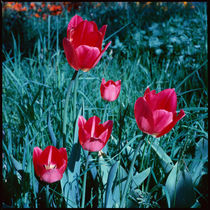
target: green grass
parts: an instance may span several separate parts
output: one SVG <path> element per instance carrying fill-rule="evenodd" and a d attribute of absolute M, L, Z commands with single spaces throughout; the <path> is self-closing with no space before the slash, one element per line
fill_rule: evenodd
<path fill-rule="evenodd" d="M 208 203 L 207 181 L 208 169 L 208 120 L 207 29 L 206 3 L 201 3 L 193 9 L 180 8 L 172 14 L 173 8 L 168 2 L 168 13 L 155 6 L 142 10 L 133 3 L 128 4 L 127 9 L 115 3 L 111 3 L 107 8 L 104 2 L 100 8 L 94 8 L 84 3 L 80 11 L 73 11 L 60 16 L 51 16 L 46 22 L 33 19 L 24 22 L 24 35 L 7 31 L 3 21 L 3 26 L 8 35 L 3 41 L 2 82 L 2 126 L 3 130 L 2 151 L 3 199 L 4 205 L 15 207 L 42 207 L 48 205 L 52 207 L 82 207 L 82 191 L 84 173 L 87 175 L 85 206 L 92 207 L 118 207 L 122 205 L 126 207 L 170 207 L 170 197 L 165 190 L 167 178 L 177 162 L 185 169 L 184 173 L 191 177 L 193 185 L 193 192 L 195 196 L 194 207 L 206 207 Z M 111 39 L 112 43 L 95 68 L 86 73 L 79 71 L 78 79 L 72 89 L 67 117 L 66 144 L 69 164 L 62 181 L 49 185 L 50 196 L 46 199 L 46 184 L 41 182 L 35 177 L 32 159 L 33 149 L 36 145 L 43 149 L 47 146 L 55 144 L 59 148 L 60 143 L 63 139 L 62 129 L 63 123 L 63 112 L 68 85 L 74 71 L 67 63 L 62 45 L 62 40 L 66 35 L 67 24 L 74 12 L 86 19 L 96 21 L 99 28 L 104 24 L 108 24 L 105 44 Z M 148 85 L 153 90 L 160 91 L 167 88 L 176 88 L 178 105 L 177 110 L 184 109 L 186 116 L 176 124 L 174 128 L 167 134 L 158 139 L 145 135 L 138 129 L 134 116 L 134 105 L 137 98 L 143 95 Z M 78 134 L 77 119 L 79 115 L 83 115 L 86 119 L 96 114 L 103 122 L 109 119 L 114 121 L 112 134 L 103 151 L 105 155 L 99 157 L 97 153 L 92 153 L 88 169 L 85 170 L 87 152 L 82 150 L 78 144 Z M 102 100 L 100 94 L 100 87 L 102 76 L 107 80 L 121 80 L 122 84 L 120 96 L 116 101 L 108 103 Z M 135 149 L 141 144 L 135 160 L 132 176 L 125 199 L 125 203 L 121 203 L 130 167 L 134 156 Z M 22 43 L 31 36 L 33 41 L 30 48 Z M 6 44 L 9 39 L 12 47 L 8 50 Z M 172 160 L 172 166 L 166 165 Z"/>

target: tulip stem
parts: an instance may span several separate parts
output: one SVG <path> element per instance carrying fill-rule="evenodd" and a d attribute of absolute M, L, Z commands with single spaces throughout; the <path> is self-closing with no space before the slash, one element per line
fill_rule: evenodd
<path fill-rule="evenodd" d="M 46 208 L 47 208 L 51 207 L 49 205 L 49 184 L 47 184 L 46 187 L 45 191 L 46 195 Z"/>
<path fill-rule="evenodd" d="M 81 208 L 84 208 L 85 204 L 85 200 L 86 186 L 87 172 L 89 162 L 90 156 L 90 152 L 88 152 L 86 163 L 85 168 L 84 179 L 83 180 L 82 195 L 82 201 Z"/>
<path fill-rule="evenodd" d="M 70 82 L 69 83 L 69 84 L 66 97 L 65 102 L 64 108 L 63 123 L 63 145 L 60 145 L 60 147 L 65 147 L 66 145 L 66 131 L 67 115 L 68 105 L 71 92 L 72 85 L 78 73 L 78 71 L 75 71 Z M 61 142 L 62 144 L 62 141 Z"/>
<path fill-rule="evenodd" d="M 136 158 L 138 154 L 138 152 L 143 142 L 144 141 L 140 141 L 134 153 L 134 156 L 132 160 L 128 176 L 125 187 L 124 188 L 124 189 L 121 202 L 120 204 L 120 208 L 123 208 L 124 206 L 125 200 L 127 193 L 128 189 L 133 173 L 133 169 Z M 144 137 L 144 134 L 143 135 Z"/>
<path fill-rule="evenodd" d="M 102 122 L 105 122 L 105 120 L 107 112 L 107 108 L 109 104 L 107 101 L 104 109 L 103 119 Z"/>

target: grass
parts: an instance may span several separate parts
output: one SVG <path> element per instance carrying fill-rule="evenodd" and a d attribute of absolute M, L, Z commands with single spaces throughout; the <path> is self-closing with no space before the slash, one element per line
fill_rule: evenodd
<path fill-rule="evenodd" d="M 25 35 L 14 31 L 6 31 L 7 16 L 4 17 L 3 27 L 8 36 L 4 38 L 2 48 L 3 52 L 2 69 L 2 126 L 3 130 L 2 151 L 3 200 L 4 206 L 19 207 L 42 207 L 48 205 L 52 207 L 81 207 L 83 178 L 86 172 L 87 178 L 84 207 L 117 207 L 121 206 L 130 207 L 167 207 L 171 206 L 170 195 L 165 186 L 169 175 L 177 162 L 184 168 L 184 173 L 191 177 L 195 199 L 191 205 L 195 207 L 206 207 L 208 203 L 207 181 L 208 169 L 208 114 L 207 37 L 207 24 L 206 3 L 201 3 L 193 9 L 178 8 L 175 13 L 173 4 L 167 3 L 168 11 L 164 11 L 159 6 L 151 5 L 143 9 L 134 3 L 110 4 L 102 3 L 101 7 L 95 8 L 85 2 L 79 11 L 66 12 L 61 16 L 49 16 L 46 22 L 34 18 L 23 22 Z M 66 30 L 68 22 L 75 12 L 85 19 L 96 21 L 99 28 L 104 24 L 108 24 L 105 43 L 111 40 L 113 42 L 95 68 L 86 73 L 79 71 L 77 81 L 73 86 L 69 104 L 66 132 L 66 146 L 68 157 L 68 167 L 61 181 L 50 185 L 48 189 L 46 184 L 41 182 L 35 177 L 32 159 L 33 149 L 36 145 L 43 149 L 47 146 L 55 144 L 58 148 L 62 139 L 63 113 L 68 84 L 74 72 L 68 64 L 63 51 L 62 40 L 66 35 Z M 144 136 L 137 126 L 134 116 L 134 105 L 137 98 L 143 95 L 147 85 L 152 90 L 160 91 L 167 88 L 176 88 L 178 105 L 177 110 L 184 109 L 186 116 L 167 134 L 155 140 L 152 136 Z M 85 169 L 87 154 L 78 144 L 78 134 L 77 119 L 80 114 L 87 119 L 95 114 L 105 121 L 109 119 L 114 121 L 112 135 L 102 151 L 106 154 L 100 156 L 96 153 L 92 153 L 87 170 Z M 107 103 L 100 98 L 100 85 L 102 78 L 116 81 L 121 79 L 122 83 L 120 96 L 115 102 Z M 128 178 L 129 171 L 137 147 L 141 142 L 140 149 L 137 153 L 132 175 L 125 198 L 125 203 L 121 203 L 125 185 Z M 25 43 L 30 36 L 32 41 L 30 50 Z M 50 192 L 47 200 L 45 192 L 47 188 Z M 6 47 L 9 39 L 11 48 Z M 172 166 L 167 165 L 171 160 Z"/>

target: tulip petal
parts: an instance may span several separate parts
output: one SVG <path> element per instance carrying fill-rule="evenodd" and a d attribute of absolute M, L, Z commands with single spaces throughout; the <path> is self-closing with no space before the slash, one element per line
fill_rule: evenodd
<path fill-rule="evenodd" d="M 90 137 L 95 137 L 96 126 L 97 128 L 98 126 L 98 125 L 100 122 L 101 121 L 99 117 L 95 116 L 94 116 L 90 118 L 89 118 L 86 124 L 85 125 L 85 130 L 92 136 Z"/>
<path fill-rule="evenodd" d="M 100 53 L 98 57 L 95 61 L 92 67 L 93 68 L 94 68 L 101 58 L 104 53 L 107 49 L 111 43 L 111 40 L 105 47 L 101 53 Z"/>
<path fill-rule="evenodd" d="M 100 150 L 104 147 L 108 140 L 110 136 L 112 131 L 113 123 L 111 120 L 109 120 L 102 124 L 99 124 L 101 120 L 100 119 L 100 118 L 96 116 L 92 116 L 94 117 L 89 118 L 86 123 L 84 123 L 85 121 L 83 117 L 79 117 L 79 141 L 84 150 L 89 150 L 87 151 L 95 152 Z"/>
<path fill-rule="evenodd" d="M 185 115 L 184 110 L 180 110 L 180 112 L 177 116 L 175 112 L 174 117 L 174 118 L 172 122 L 159 133 L 156 137 L 158 137 L 162 136 L 167 133 L 175 126 L 178 121 L 182 119 Z"/>
<path fill-rule="evenodd" d="M 166 89 L 162 91 L 158 93 L 157 92 L 157 96 L 156 109 L 164 109 L 170 112 L 176 112 L 177 106 L 177 96 L 175 90 L 176 89 Z"/>
<path fill-rule="evenodd" d="M 103 86 L 106 82 L 104 78 L 102 78 L 102 81 L 101 83 Z"/>
<path fill-rule="evenodd" d="M 80 23 L 83 21 L 82 17 L 78 16 L 80 15 L 74 15 L 76 16 L 72 17 L 68 25 L 67 30 L 67 36 L 69 40 L 71 30 L 77 27 L 79 24 Z"/>
<path fill-rule="evenodd" d="M 115 82 L 115 85 L 119 87 L 121 87 L 121 80 L 119 80 Z"/>
<path fill-rule="evenodd" d="M 99 124 L 97 128 L 95 136 L 103 140 L 104 141 L 102 142 L 107 142 L 110 137 L 112 131 L 113 125 L 113 121 L 109 120 L 103 123 L 104 124 Z M 107 130 L 108 130 L 108 134 L 105 140 L 102 139 L 101 134 L 105 132 Z"/>
<path fill-rule="evenodd" d="M 106 32 L 107 26 L 108 25 L 103 25 L 99 31 L 101 32 L 103 36 L 102 35 L 102 40 L 103 40 Z"/>
<path fill-rule="evenodd" d="M 100 91 L 101 91 L 101 95 L 103 99 L 109 101 L 113 101 L 117 99 L 120 93 L 121 86 L 118 85 L 117 87 L 116 84 L 114 81 L 110 80 L 107 83 L 103 84 L 101 84 Z"/>
<path fill-rule="evenodd" d="M 43 152 L 40 148 L 36 147 L 35 146 L 33 153 L 33 159 L 34 167 L 36 175 L 40 177 L 40 180 L 44 181 L 48 183 L 52 183 L 57 181 L 61 179 L 65 170 L 67 166 L 67 153 L 65 148 L 60 148 L 59 151 L 56 147 L 52 146 L 47 146 Z"/>
<path fill-rule="evenodd" d="M 66 148 L 60 148 L 59 151 L 61 155 L 62 159 L 66 160 L 67 162 L 68 158 Z"/>
<path fill-rule="evenodd" d="M 95 22 L 91 21 L 84 20 L 79 24 L 71 35 L 72 45 L 76 48 L 81 45 L 87 45 L 87 43 L 94 43 L 94 39 L 97 35 L 97 39 L 96 42 L 98 39 L 98 37 L 102 38 L 102 35 L 99 33 L 98 28 Z M 92 34 L 93 37 L 91 37 Z M 90 33 L 91 35 L 89 35 Z M 102 43 L 102 40 L 101 41 Z"/>
<path fill-rule="evenodd" d="M 153 112 L 154 126 L 153 135 L 155 135 L 159 133 L 173 121 L 173 113 L 171 112 L 169 112 L 165 110 L 156 110 Z"/>
<path fill-rule="evenodd" d="M 154 90 L 149 92 L 149 94 L 147 90 L 147 94 L 143 97 L 145 97 L 152 110 L 156 110 L 161 109 L 167 110 L 169 112 L 175 112 L 177 107 L 177 98 L 176 93 L 174 89 L 166 89 L 156 94 Z"/>
<path fill-rule="evenodd" d="M 67 160 L 65 159 L 63 159 L 63 163 L 62 164 L 58 169 L 61 174 L 63 174 L 67 167 Z M 67 154 L 67 153 L 66 152 L 66 154 Z"/>
<path fill-rule="evenodd" d="M 40 165 L 39 162 L 39 158 L 42 152 L 42 151 L 39 147 L 35 147 L 33 151 L 33 161 L 35 172 L 37 176 L 40 176 L 41 172 L 39 165 Z"/>
<path fill-rule="evenodd" d="M 40 156 L 40 160 L 43 165 L 57 165 L 57 167 L 61 167 L 60 166 L 62 163 L 63 158 L 62 157 L 59 151 L 56 147 L 52 146 L 47 146 Z"/>
<path fill-rule="evenodd" d="M 63 174 L 57 169 L 52 169 L 48 170 L 45 170 L 43 174 L 40 176 L 40 180 L 44 181 L 48 183 L 53 183 L 60 180 L 62 178 Z"/>
<path fill-rule="evenodd" d="M 78 121 L 78 127 L 80 128 L 84 128 L 85 122 L 86 124 L 86 120 L 83 116 L 79 116 Z"/>
<path fill-rule="evenodd" d="M 85 140 L 90 138 L 90 135 L 87 131 L 86 133 L 85 127 L 86 121 L 87 123 L 86 119 L 82 116 L 79 116 L 78 122 L 79 132 L 79 141 L 82 146 Z"/>
<path fill-rule="evenodd" d="M 78 71 L 79 69 L 78 62 L 78 58 L 76 52 L 73 47 L 70 41 L 66 38 L 64 38 L 63 41 L 63 45 L 65 54 L 68 62 L 71 67 Z"/>
<path fill-rule="evenodd" d="M 76 52 L 78 59 L 79 68 L 85 72 L 89 71 L 92 67 L 93 69 L 93 65 L 97 59 L 100 54 L 100 52 L 98 48 L 94 47 L 90 47 L 86 45 L 82 45 L 77 48 L 76 47 Z"/>
<path fill-rule="evenodd" d="M 141 130 L 146 133 L 152 134 L 154 126 L 153 114 L 151 109 L 144 97 L 139 97 L 136 101 L 134 107 L 134 112 L 136 121 L 139 128 Z"/>
<path fill-rule="evenodd" d="M 105 145 L 105 143 L 99 138 L 91 138 L 89 139 L 82 145 L 83 149 L 91 152 L 96 152 L 101 150 Z M 103 134 L 103 136 L 101 137 L 106 138 L 108 131 L 107 129 Z"/>
<path fill-rule="evenodd" d="M 148 86 L 145 91 L 144 96 L 145 96 L 150 93 L 150 88 Z"/>

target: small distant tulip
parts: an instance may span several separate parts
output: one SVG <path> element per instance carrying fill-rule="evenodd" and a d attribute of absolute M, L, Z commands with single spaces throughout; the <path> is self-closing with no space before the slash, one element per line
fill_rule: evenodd
<path fill-rule="evenodd" d="M 63 148 L 57 149 L 56 147 L 52 146 L 48 146 L 42 151 L 39 147 L 35 147 L 33 151 L 33 161 L 35 172 L 38 177 L 40 177 L 40 180 L 48 183 L 52 183 L 61 180 L 63 176 L 64 171 L 66 170 L 67 164 L 67 153 L 65 148 Z"/>
<path fill-rule="evenodd" d="M 120 93 L 121 87 L 121 80 L 119 80 L 115 82 L 111 80 L 110 80 L 106 82 L 104 78 L 103 77 L 100 88 L 101 96 L 104 100 L 111 101 L 113 101 L 117 99 Z"/>
<path fill-rule="evenodd" d="M 101 58 L 103 54 L 107 49 L 111 43 L 111 41 L 107 44 L 103 50 L 102 49 L 102 44 L 105 34 L 107 26 L 107 25 L 102 26 L 102 27 L 99 31 L 95 22 L 91 21 L 83 20 L 81 16 L 75 15 L 70 21 L 68 25 L 67 31 L 67 35 L 68 36 L 63 39 L 63 45 L 65 54 L 68 62 L 71 67 L 78 71 L 79 69 L 85 72 L 89 71 L 92 68 L 94 68 Z"/>
<path fill-rule="evenodd" d="M 104 124 L 99 124 L 101 120 L 96 116 L 91 117 L 88 121 L 82 116 L 80 116 L 78 121 L 79 133 L 79 141 L 84 150 L 86 150 L 92 152 L 96 152 L 102 150 L 102 149 L 106 144 L 111 134 L 113 125 L 113 121 L 109 120 L 103 123 Z"/>
<path fill-rule="evenodd" d="M 148 87 L 145 92 L 143 97 L 140 97 L 136 100 L 134 108 L 135 119 L 140 130 L 145 133 L 150 134 L 156 137 L 159 137 L 167 133 L 174 127 L 177 122 L 185 116 L 184 110 L 180 110 L 180 112 L 177 116 L 176 107 L 177 109 L 177 97 L 176 93 L 174 89 L 166 89 L 156 94 L 155 90 L 150 91 Z"/>

